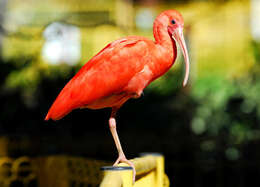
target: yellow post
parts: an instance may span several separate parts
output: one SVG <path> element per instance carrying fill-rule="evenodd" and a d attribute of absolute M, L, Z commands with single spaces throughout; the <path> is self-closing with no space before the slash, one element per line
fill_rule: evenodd
<path fill-rule="evenodd" d="M 161 154 L 158 154 L 153 156 L 156 156 L 156 161 L 157 165 L 156 170 L 156 179 L 157 187 L 163 187 L 164 183 L 164 158 Z"/>
<path fill-rule="evenodd" d="M 123 183 L 122 187 L 133 187 L 133 174 L 132 167 L 126 166 L 124 167 L 120 167 L 118 168 L 123 168 L 120 173 L 122 179 L 124 179 L 122 183 Z"/>
<path fill-rule="evenodd" d="M 105 176 L 100 186 L 103 187 L 111 187 L 109 186 L 118 187 L 169 187 L 169 181 L 167 175 L 165 174 L 164 167 L 164 156 L 158 153 L 142 153 L 141 157 L 131 160 L 133 163 L 135 167 L 136 171 L 136 180 L 134 184 L 132 184 L 132 176 L 133 172 L 131 167 L 124 163 L 120 163 L 117 167 L 104 167 L 101 169 L 105 171 Z"/>
<path fill-rule="evenodd" d="M 117 187 L 133 187 L 133 180 L 132 182 L 133 176 L 132 168 L 128 166 L 121 166 L 117 167 L 109 166 L 105 166 L 100 169 L 103 170 L 104 174 L 104 176 L 106 176 L 100 185 L 100 187 L 112 187 L 110 186 Z"/>
<path fill-rule="evenodd" d="M 165 171 L 164 164 L 164 158 L 162 154 L 158 153 L 141 153 L 140 156 L 152 156 L 156 158 L 156 166 L 155 181 L 156 187 L 163 187 L 164 185 L 164 176 L 165 172 L 164 169 Z"/>

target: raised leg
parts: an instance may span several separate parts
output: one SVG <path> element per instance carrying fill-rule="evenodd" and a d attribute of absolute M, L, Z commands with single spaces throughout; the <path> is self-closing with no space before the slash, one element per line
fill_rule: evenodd
<path fill-rule="evenodd" d="M 113 165 L 114 166 L 118 164 L 120 162 L 128 164 L 133 168 L 133 182 L 135 181 L 135 177 L 136 173 L 135 168 L 132 162 L 126 159 L 125 155 L 122 149 L 121 145 L 116 129 L 116 122 L 115 118 L 118 108 L 112 108 L 112 111 L 111 116 L 109 120 L 109 124 L 110 130 L 112 134 L 114 141 L 115 142 L 118 153 L 118 157 L 116 161 Z"/>

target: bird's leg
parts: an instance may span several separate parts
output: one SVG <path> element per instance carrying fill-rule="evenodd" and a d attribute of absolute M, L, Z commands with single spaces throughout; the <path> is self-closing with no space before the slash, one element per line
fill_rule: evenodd
<path fill-rule="evenodd" d="M 110 130 L 112 134 L 114 141 L 115 142 L 118 153 L 118 158 L 114 164 L 112 165 L 115 166 L 120 162 L 128 164 L 133 168 L 133 183 L 135 180 L 135 175 L 136 173 L 134 165 L 131 161 L 127 160 L 123 151 L 121 145 L 116 129 L 116 121 L 115 119 L 116 113 L 118 109 L 112 108 L 112 111 L 111 116 L 109 120 L 109 124 Z"/>

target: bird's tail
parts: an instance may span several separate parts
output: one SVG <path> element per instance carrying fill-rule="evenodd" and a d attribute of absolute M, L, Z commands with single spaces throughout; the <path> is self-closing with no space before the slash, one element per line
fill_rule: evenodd
<path fill-rule="evenodd" d="M 46 121 L 50 119 L 57 120 L 61 119 L 62 118 L 66 115 L 71 111 L 74 109 L 68 105 L 64 105 L 64 107 L 61 106 L 63 105 L 58 104 L 57 100 L 56 100 L 51 107 L 48 112 L 45 118 Z"/>
<path fill-rule="evenodd" d="M 48 112 L 45 118 L 46 121 L 50 119 L 50 113 Z"/>
<path fill-rule="evenodd" d="M 53 119 L 54 120 L 58 120 L 65 116 L 66 115 L 70 112 L 75 108 L 73 105 L 73 99 L 72 101 L 69 97 L 70 93 L 66 92 L 63 92 L 63 89 L 56 99 L 50 108 L 45 118 L 45 120 Z"/>

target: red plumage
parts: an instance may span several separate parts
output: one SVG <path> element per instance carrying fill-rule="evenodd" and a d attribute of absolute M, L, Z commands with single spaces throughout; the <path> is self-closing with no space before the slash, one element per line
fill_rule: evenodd
<path fill-rule="evenodd" d="M 137 97 L 148 84 L 160 74 L 164 73 L 171 65 L 171 61 L 173 53 L 169 54 L 168 58 L 160 59 L 161 54 L 156 52 L 156 47 L 154 42 L 142 37 L 132 36 L 118 40 L 117 40 L 109 44 L 88 62 L 80 70 L 68 83 L 63 89 L 58 96 L 49 111 L 45 119 L 47 120 L 51 118 L 57 120 L 61 118 L 75 108 L 91 108 L 95 109 L 109 107 L 120 107 L 129 97 Z M 162 63 L 156 63 L 159 59 Z M 161 66 L 164 62 L 167 66 Z"/>

